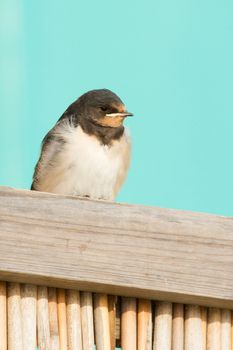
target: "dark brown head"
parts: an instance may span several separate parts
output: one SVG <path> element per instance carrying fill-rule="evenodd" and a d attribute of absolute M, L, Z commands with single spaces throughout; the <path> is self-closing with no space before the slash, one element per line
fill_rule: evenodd
<path fill-rule="evenodd" d="M 120 127 L 127 116 L 132 116 L 133 114 L 128 112 L 124 104 L 121 100 L 116 94 L 111 91 L 107 89 L 101 89 L 97 90 L 92 90 L 84 94 L 77 100 L 75 104 L 78 109 L 79 115 L 88 120 L 100 126 L 115 128 Z"/>
<path fill-rule="evenodd" d="M 107 89 L 100 89 L 96 90 L 92 90 L 84 94 L 71 104 L 57 122 L 69 119 L 74 126 L 80 125 L 86 133 L 97 136 L 103 144 L 111 144 L 112 141 L 121 138 L 124 132 L 123 120 L 128 116 L 133 116 L 133 114 L 127 111 L 124 104 L 116 94 Z"/>

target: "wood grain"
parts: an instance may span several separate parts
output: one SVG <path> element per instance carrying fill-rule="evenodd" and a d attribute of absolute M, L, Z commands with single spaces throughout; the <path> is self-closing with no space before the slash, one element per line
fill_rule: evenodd
<path fill-rule="evenodd" d="M 0 282 L 0 341 L 0 350 L 7 350 L 7 308 L 6 289 L 6 282 Z"/>
<path fill-rule="evenodd" d="M 82 199 L 32 191 L 0 188 L 0 279 L 61 287 L 129 296 L 211 306 L 233 309 L 233 219 L 219 216 L 181 211 Z"/>

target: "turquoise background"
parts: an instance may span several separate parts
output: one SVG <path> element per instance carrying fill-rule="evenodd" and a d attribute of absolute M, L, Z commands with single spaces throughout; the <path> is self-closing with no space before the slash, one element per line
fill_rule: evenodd
<path fill-rule="evenodd" d="M 132 164 L 127 181 L 119 196 L 118 201 L 208 212 L 229 215 L 233 214 L 233 41 L 233 0 L 189 0 L 175 0 L 111 1 L 107 0 L 91 1 L 56 1 L 2 0 L 0 4 L 1 59 L 0 78 L 0 110 L 1 126 L 0 149 L 0 184 L 25 188 L 30 186 L 34 166 L 39 154 L 39 145 L 44 135 L 53 125 L 69 104 L 88 89 L 107 87 L 117 92 L 136 117 L 128 120 L 134 142 Z"/>

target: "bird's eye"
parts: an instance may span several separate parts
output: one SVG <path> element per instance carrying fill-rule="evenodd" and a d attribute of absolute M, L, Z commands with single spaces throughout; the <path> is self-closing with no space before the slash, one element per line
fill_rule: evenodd
<path fill-rule="evenodd" d="M 107 111 L 107 107 L 106 106 L 102 106 L 99 108 L 103 111 Z"/>

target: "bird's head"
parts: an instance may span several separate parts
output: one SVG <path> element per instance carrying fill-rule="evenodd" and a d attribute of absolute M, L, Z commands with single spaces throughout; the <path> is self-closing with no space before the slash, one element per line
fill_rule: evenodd
<path fill-rule="evenodd" d="M 121 126 L 125 118 L 129 116 L 133 116 L 133 114 L 127 111 L 125 105 L 117 95 L 111 91 L 107 89 L 101 89 L 97 90 L 92 90 L 88 92 L 83 95 L 77 100 L 79 111 L 81 113 L 82 117 L 87 119 L 95 124 L 106 127 L 116 128 Z"/>

